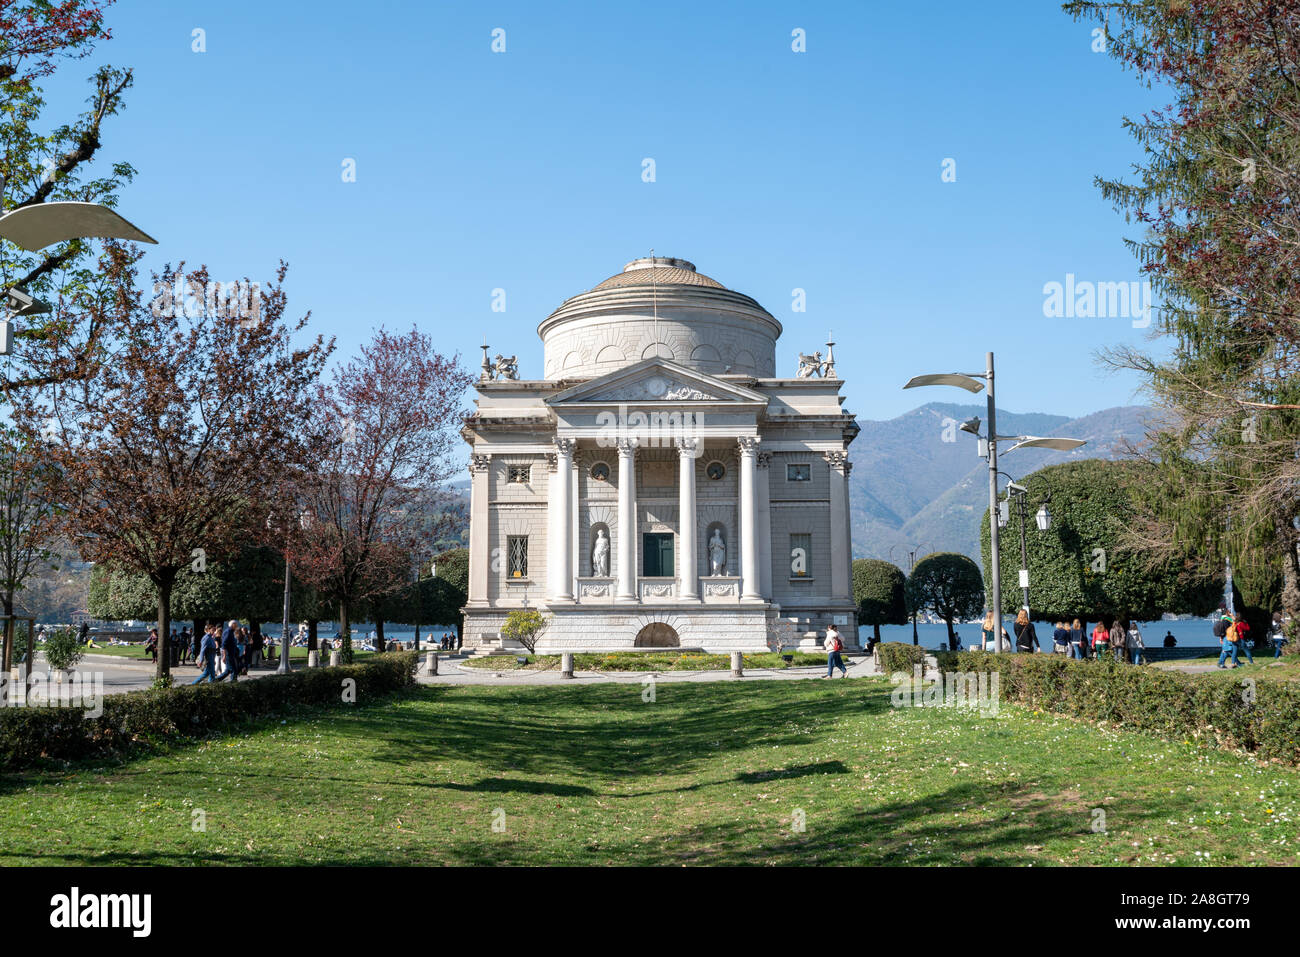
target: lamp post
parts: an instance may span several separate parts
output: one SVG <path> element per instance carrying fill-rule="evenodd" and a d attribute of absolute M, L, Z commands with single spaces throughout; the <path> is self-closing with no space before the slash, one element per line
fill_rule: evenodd
<path fill-rule="evenodd" d="M 284 546 L 285 559 L 283 605 L 282 634 L 280 653 L 280 663 L 275 672 L 282 675 L 291 673 L 290 660 L 290 649 L 291 641 L 289 632 L 290 622 L 290 607 L 291 573 L 289 554 L 287 527 L 286 530 Z M 308 511 L 304 510 L 299 513 L 298 520 L 300 528 L 305 529 L 310 523 Z M 268 516 L 268 527 L 272 522 L 272 518 Z"/>
<path fill-rule="evenodd" d="M 994 618 L 995 646 L 998 652 L 1004 651 L 1001 599 L 1000 544 L 998 521 L 998 442 L 1011 440 L 1017 442 L 1007 452 L 1026 447 L 1069 451 L 1085 444 L 1084 440 L 1066 438 L 998 435 L 996 429 L 994 353 L 990 351 L 986 355 L 986 370 L 982 373 L 951 373 L 914 376 L 904 385 L 904 389 L 934 385 L 955 386 L 975 394 L 987 387 L 987 436 L 981 436 L 979 430 L 981 424 L 978 416 L 961 424 L 960 429 L 976 436 L 980 455 L 987 458 L 989 469 L 989 517 L 991 556 L 992 598 Z"/>
<path fill-rule="evenodd" d="M 922 547 L 929 544 L 924 543 L 913 546 L 908 549 L 909 559 L 909 577 L 914 570 L 915 564 L 915 557 Z M 909 608 L 909 612 L 913 631 L 913 645 L 919 645 L 919 641 L 915 610 Z M 889 551 L 888 555 L 892 558 L 892 550 L 898 546 L 893 546 Z"/>

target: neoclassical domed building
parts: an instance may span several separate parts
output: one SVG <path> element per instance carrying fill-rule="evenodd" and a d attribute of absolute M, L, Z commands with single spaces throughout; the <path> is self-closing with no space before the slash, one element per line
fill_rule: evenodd
<path fill-rule="evenodd" d="M 538 652 L 619 650 L 640 647 L 700 648 L 712 652 L 817 644 L 833 621 L 851 649 L 858 645 L 852 588 L 847 449 L 859 430 L 844 410 L 832 352 L 802 357 L 789 376 L 778 375 L 774 351 L 783 326 L 756 301 L 700 273 L 688 261 L 656 256 L 632 261 L 622 271 L 563 303 L 541 323 L 544 379 L 517 379 L 513 358 L 484 363 L 475 408 L 463 433 L 471 451 L 470 581 L 465 616 L 465 644 L 481 653 L 507 649 L 500 633 L 507 612 L 523 608 L 542 610 L 550 619 Z"/>

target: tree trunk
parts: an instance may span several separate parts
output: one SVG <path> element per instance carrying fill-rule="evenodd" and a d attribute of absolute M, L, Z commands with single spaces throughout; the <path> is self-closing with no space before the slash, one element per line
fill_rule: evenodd
<path fill-rule="evenodd" d="M 375 623 L 376 635 L 376 652 L 385 652 L 384 625 L 382 619 L 378 619 Z"/>
<path fill-rule="evenodd" d="M 340 601 L 339 637 L 342 651 L 342 663 L 347 664 L 353 663 L 353 658 L 348 605 L 347 601 Z"/>
<path fill-rule="evenodd" d="M 948 633 L 948 646 L 951 647 L 953 641 L 956 637 L 952 618 L 945 619 Z"/>
<path fill-rule="evenodd" d="M 3 601 L 4 613 L 6 617 L 2 636 L 4 644 L 3 655 L 3 671 L 5 675 L 10 675 L 13 664 L 12 646 L 16 635 L 16 630 L 13 618 L 13 603 L 12 596 L 4 596 Z M 30 673 L 30 663 L 27 671 Z"/>
<path fill-rule="evenodd" d="M 880 640 L 880 624 L 876 622 L 873 626 L 874 632 L 874 642 L 879 644 Z"/>
<path fill-rule="evenodd" d="M 174 583 L 174 576 L 163 575 L 160 581 L 155 583 L 157 598 L 158 616 L 157 620 L 158 638 L 157 644 L 158 656 L 156 675 L 157 679 L 170 679 L 170 657 L 169 653 L 170 635 L 170 622 L 172 591 Z"/>
<path fill-rule="evenodd" d="M 417 652 L 420 650 L 420 627 L 419 623 L 416 623 L 414 633 L 414 647 Z"/>
<path fill-rule="evenodd" d="M 318 640 L 317 636 L 318 622 L 316 619 L 308 619 L 307 646 L 308 651 L 318 650 Z"/>

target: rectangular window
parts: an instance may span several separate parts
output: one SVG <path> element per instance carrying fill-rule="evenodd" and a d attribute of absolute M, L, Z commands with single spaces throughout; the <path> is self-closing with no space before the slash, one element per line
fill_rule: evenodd
<path fill-rule="evenodd" d="M 805 482 L 810 481 L 811 475 L 811 468 L 809 464 L 787 464 L 787 482 Z"/>
<path fill-rule="evenodd" d="M 508 574 L 510 578 L 526 578 L 528 574 L 528 536 L 507 536 Z"/>
<path fill-rule="evenodd" d="M 811 534 L 790 534 L 790 572 L 792 578 L 808 577 L 810 566 L 811 540 Z"/>
<path fill-rule="evenodd" d="M 647 577 L 667 577 L 674 575 L 674 536 L 670 533 L 645 533 L 643 540 L 643 575 Z"/>
<path fill-rule="evenodd" d="M 507 481 L 511 484 L 528 484 L 530 480 L 530 466 L 512 466 L 508 466 L 508 476 Z"/>

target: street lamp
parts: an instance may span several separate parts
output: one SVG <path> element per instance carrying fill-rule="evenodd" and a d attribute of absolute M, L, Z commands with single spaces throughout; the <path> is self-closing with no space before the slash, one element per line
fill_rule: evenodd
<path fill-rule="evenodd" d="M 0 237 L 28 251 L 36 251 L 56 243 L 78 238 L 116 238 L 152 244 L 156 241 L 110 208 L 101 204 L 72 201 L 31 204 L 0 214 Z M 52 307 L 12 287 L 5 292 L 8 316 L 0 322 L 0 355 L 11 354 L 13 334 L 12 319 L 18 316 L 50 312 Z"/>
<path fill-rule="evenodd" d="M 909 559 L 909 577 L 914 570 L 915 564 L 915 557 L 919 550 L 929 543 L 924 543 L 913 546 L 908 549 Z M 919 645 L 915 609 L 909 609 L 913 631 L 913 645 Z M 892 561 L 892 551 L 899 546 L 896 545 L 891 547 L 887 554 Z"/>
<path fill-rule="evenodd" d="M 288 543 L 288 530 L 284 528 L 285 534 L 285 559 L 282 634 L 279 665 L 275 673 L 283 675 L 291 673 L 290 660 L 290 649 L 291 641 L 289 632 L 290 622 L 290 602 L 291 574 Z M 299 527 L 305 530 L 310 524 L 310 513 L 303 509 L 298 516 Z M 273 524 L 273 517 L 268 515 L 267 528 L 278 528 L 278 523 Z"/>
<path fill-rule="evenodd" d="M 998 441 L 1013 440 L 1017 442 L 1008 451 L 1020 448 L 1047 448 L 1065 451 L 1084 445 L 1084 440 L 1030 436 L 1002 436 L 997 434 L 996 423 L 994 353 L 990 351 L 986 355 L 986 370 L 982 373 L 958 373 L 930 374 L 913 377 L 904 385 L 905 389 L 935 385 L 954 386 L 976 394 L 987 386 L 987 436 L 980 436 L 978 417 L 961 424 L 960 429 L 978 437 L 980 456 L 986 457 L 989 465 L 989 515 L 995 643 L 997 651 L 1003 651 L 1001 596 L 999 514 L 997 481 Z"/>

